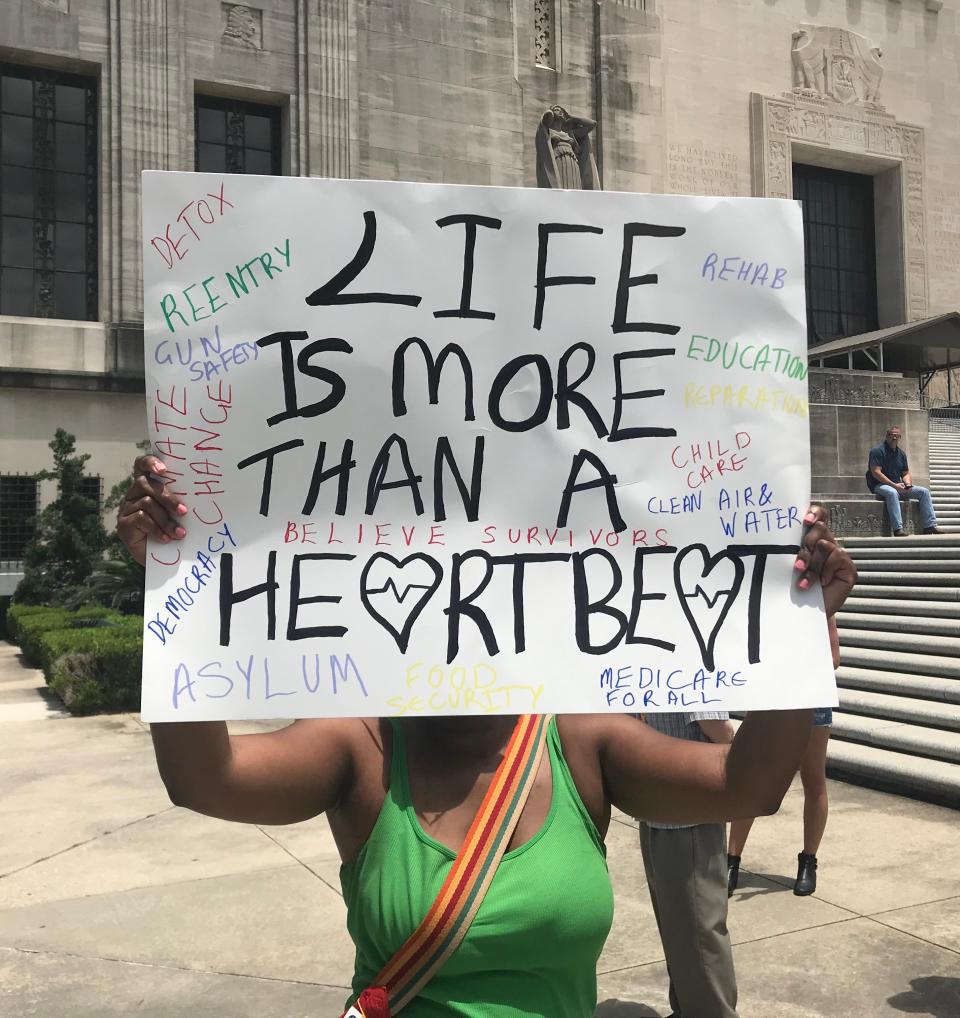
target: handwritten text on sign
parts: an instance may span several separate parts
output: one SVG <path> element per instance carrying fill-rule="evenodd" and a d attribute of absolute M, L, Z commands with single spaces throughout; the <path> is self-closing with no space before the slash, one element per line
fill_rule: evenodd
<path fill-rule="evenodd" d="M 812 706 L 836 702 L 819 594 L 799 595 L 791 584 L 809 478 L 802 240 L 799 209 L 790 202 L 148 172 L 144 177 L 144 253 L 148 416 L 152 440 L 189 512 L 185 541 L 152 547 L 148 569 L 143 708 L 149 720 L 222 718 Z"/>

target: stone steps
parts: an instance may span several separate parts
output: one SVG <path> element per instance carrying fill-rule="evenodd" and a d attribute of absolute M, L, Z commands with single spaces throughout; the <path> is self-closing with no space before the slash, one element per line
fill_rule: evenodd
<path fill-rule="evenodd" d="M 942 620 L 951 620 L 955 632 L 960 626 L 960 601 L 914 600 L 899 599 L 892 604 L 887 598 L 854 596 L 848 599 L 843 610 L 838 618 L 845 621 L 853 615 L 862 620 L 875 617 L 880 618 L 882 627 L 888 629 L 890 624 L 883 618 L 893 612 L 902 624 L 909 625 L 912 621 L 908 616 L 920 616 L 924 622 L 938 622 Z M 933 588 L 932 593 L 936 594 L 941 592 Z M 868 627 L 865 622 L 861 622 L 861 627 Z"/>
<path fill-rule="evenodd" d="M 944 587 L 952 591 L 954 595 L 960 593 L 960 560 L 952 566 L 956 572 L 911 572 L 908 578 L 911 584 L 922 587 Z M 865 585 L 897 586 L 904 576 L 903 572 L 874 571 L 870 569 L 864 570 L 857 561 L 858 575 L 858 585 Z"/>
<path fill-rule="evenodd" d="M 951 657 L 955 657 L 958 664 L 958 674 L 960 674 L 960 636 L 931 635 L 906 632 L 898 625 L 894 631 L 885 631 L 878 629 L 863 629 L 849 627 L 844 617 L 843 634 L 843 642 L 848 647 L 868 647 L 883 651 Z"/>
<path fill-rule="evenodd" d="M 840 700 L 828 753 L 828 769 L 833 775 L 960 807 L 960 430 L 930 434 L 930 487 L 943 535 L 917 535 L 904 538 L 876 537 L 850 538 L 843 541 L 857 565 L 859 580 L 838 618 L 842 660 L 836 675 Z"/>
<path fill-rule="evenodd" d="M 956 806 L 960 781 L 960 764 L 921 757 L 864 744 L 831 738 L 828 750 L 828 774 L 832 777 L 856 781 L 886 790 Z"/>
<path fill-rule="evenodd" d="M 909 602 L 932 601 L 943 603 L 960 602 L 960 590 L 942 586 L 933 586 L 929 587 L 889 585 L 865 583 L 859 578 L 853 594 L 860 598 L 888 600 L 894 603 L 889 606 L 891 614 L 896 617 L 896 604 Z"/>
<path fill-rule="evenodd" d="M 957 638 L 960 633 L 960 602 L 953 606 L 957 610 L 954 616 L 937 617 L 928 615 L 906 615 L 898 620 L 898 633 L 918 636 L 932 636 Z M 889 621 L 883 614 L 853 612 L 847 603 L 838 618 L 838 625 L 845 634 L 848 630 L 855 632 L 872 631 L 886 632 L 889 628 Z"/>
<path fill-rule="evenodd" d="M 947 573 L 952 574 L 956 582 L 960 582 L 960 563 L 953 557 L 941 559 L 928 558 L 925 553 L 923 557 L 898 559 L 894 561 L 888 558 L 872 558 L 855 557 L 858 573 L 862 577 L 865 572 L 883 572 L 894 568 L 898 570 L 899 574 L 908 573 L 929 576 L 933 582 L 940 583 L 933 580 L 935 574 Z"/>
<path fill-rule="evenodd" d="M 850 689 L 840 691 L 840 710 L 845 714 L 907 723 L 927 728 L 938 728 L 960 733 L 960 712 L 955 704 L 948 702 L 937 702 L 905 695 Z"/>
<path fill-rule="evenodd" d="M 915 653 L 889 650 L 846 644 L 841 638 L 841 664 L 866 669 L 876 668 L 892 672 L 901 672 L 909 674 L 924 674 L 960 680 L 960 657 Z"/>
<path fill-rule="evenodd" d="M 903 753 L 940 760 L 960 765 L 960 732 L 922 726 L 907 722 L 849 714 L 843 711 L 835 711 L 833 734 L 836 738 Z"/>
<path fill-rule="evenodd" d="M 891 672 L 875 668 L 863 669 L 842 663 L 836 674 L 838 686 L 841 690 L 859 690 L 867 692 L 885 693 L 897 696 L 913 697 L 929 701 L 960 705 L 960 680 L 916 673 Z M 950 708 L 959 714 L 960 709 Z"/>

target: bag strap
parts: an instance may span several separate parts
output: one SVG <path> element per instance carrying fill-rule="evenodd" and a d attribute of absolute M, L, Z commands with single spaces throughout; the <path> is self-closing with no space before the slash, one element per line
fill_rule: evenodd
<path fill-rule="evenodd" d="M 395 1014 L 411 1001 L 440 969 L 464 938 L 481 904 L 518 822 L 538 771 L 552 715 L 522 715 L 518 720 L 497 771 L 451 868 L 434 902 L 420 925 L 378 974 L 374 985 L 386 988 L 391 1014 Z"/>

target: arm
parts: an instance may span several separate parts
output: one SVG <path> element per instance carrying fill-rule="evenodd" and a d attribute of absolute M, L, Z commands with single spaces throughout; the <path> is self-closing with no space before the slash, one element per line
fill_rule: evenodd
<path fill-rule="evenodd" d="M 349 790 L 354 768 L 354 734 L 359 723 L 347 720 L 311 720 L 296 722 L 281 730 L 266 734 L 231 736 L 224 722 L 184 722 L 153 724 L 151 729 L 158 768 L 172 802 L 198 812 L 228 820 L 272 824 L 291 823 L 310 818 L 335 806 Z M 166 543 L 184 538 L 185 531 L 179 522 L 188 510 L 176 497 L 167 493 L 160 480 L 167 469 L 155 456 L 143 456 L 134 463 L 134 482 L 127 492 L 118 514 L 118 533 L 134 560 L 145 564 L 148 537 Z"/>
<path fill-rule="evenodd" d="M 723 744 L 729 744 L 733 742 L 736 730 L 730 720 L 710 719 L 698 719 L 697 723 L 702 731 L 712 743 Z"/>
<path fill-rule="evenodd" d="M 730 745 L 696 742 L 672 738 L 645 726 L 640 728 L 628 718 L 603 716 L 595 725 L 604 784 L 611 804 L 633 816 L 670 823 L 705 823 L 775 813 L 799 765 L 810 734 L 813 714 L 810 710 L 750 712 Z"/>
<path fill-rule="evenodd" d="M 903 488 L 903 483 L 895 482 L 886 477 L 880 466 L 871 466 L 871 472 L 874 477 L 879 483 L 888 485 L 895 488 Z"/>
<path fill-rule="evenodd" d="M 172 802 L 196 812 L 231 821 L 266 824 L 288 824 L 308 819 L 335 807 L 349 791 L 354 771 L 351 732 L 355 725 L 347 719 L 300 720 L 278 731 L 264 734 L 230 736 L 225 722 L 185 722 L 153 724 L 151 730 L 159 772 Z"/>
<path fill-rule="evenodd" d="M 590 734 L 595 739 L 603 781 L 610 802 L 630 815 L 669 822 L 696 823 L 775 813 L 798 768 L 810 736 L 812 717 L 811 710 L 750 712 L 730 746 L 676 740 L 634 723 L 630 718 L 614 717 L 590 721 Z M 833 618 L 854 584 L 857 572 L 849 555 L 838 546 L 826 526 L 824 510 L 819 506 L 804 517 L 808 526 L 798 558 L 805 567 L 796 581 L 802 590 L 819 579 L 831 628 L 831 646 L 835 636 Z"/>

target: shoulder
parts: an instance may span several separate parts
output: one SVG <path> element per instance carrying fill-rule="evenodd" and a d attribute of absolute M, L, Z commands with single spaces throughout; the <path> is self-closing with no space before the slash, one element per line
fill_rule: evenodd
<path fill-rule="evenodd" d="M 556 720 L 557 730 L 566 764 L 583 803 L 598 829 L 605 834 L 610 819 L 610 799 L 603 772 L 604 760 L 609 748 L 619 738 L 630 737 L 642 739 L 650 734 L 646 725 L 634 716 L 614 714 L 589 714 L 585 715 L 559 715 Z"/>
<path fill-rule="evenodd" d="M 871 448 L 869 454 L 871 458 L 882 458 L 884 455 L 885 445 L 882 443 Z"/>

